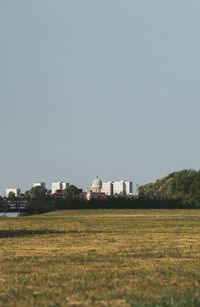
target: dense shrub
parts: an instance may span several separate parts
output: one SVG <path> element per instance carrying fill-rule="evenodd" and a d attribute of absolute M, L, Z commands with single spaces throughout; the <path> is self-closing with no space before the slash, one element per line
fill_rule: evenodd
<path fill-rule="evenodd" d="M 58 199 L 36 200 L 32 201 L 32 208 L 37 209 L 37 211 L 49 211 L 53 210 L 74 209 L 135 209 L 196 209 L 200 208 L 200 203 L 199 199 L 187 198 L 155 198 L 141 197 L 129 198 L 120 197 L 116 198 L 109 198 L 106 200 L 100 200 L 92 199 L 89 201 L 78 199 Z"/>

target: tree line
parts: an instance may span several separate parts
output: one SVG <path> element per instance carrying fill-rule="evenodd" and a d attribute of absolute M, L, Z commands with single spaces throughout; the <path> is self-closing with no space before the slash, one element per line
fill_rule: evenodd
<path fill-rule="evenodd" d="M 28 190 L 23 194 L 22 194 L 16 198 L 22 198 L 39 200 L 43 200 L 52 198 L 57 197 L 57 195 L 53 195 L 51 194 L 51 190 L 47 190 L 45 187 L 41 186 L 35 186 L 37 187 L 33 187 L 29 190 Z M 68 186 L 62 191 L 62 198 L 65 199 L 70 199 L 74 198 L 80 193 L 78 188 L 76 186 L 72 185 Z M 9 191 L 8 198 L 11 199 L 16 199 L 15 193 L 11 191 L 10 193 Z"/>
<path fill-rule="evenodd" d="M 168 201 L 175 201 L 180 204 L 184 207 L 200 208 L 200 170 L 197 171 L 193 169 L 185 169 L 180 171 L 171 173 L 163 178 L 159 179 L 154 183 L 150 183 L 139 187 L 139 197 L 145 199 L 163 201 L 167 202 Z"/>

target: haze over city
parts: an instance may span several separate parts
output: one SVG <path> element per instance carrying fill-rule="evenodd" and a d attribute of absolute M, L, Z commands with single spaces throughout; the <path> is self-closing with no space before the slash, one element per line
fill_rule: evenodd
<path fill-rule="evenodd" d="M 97 175 L 104 181 L 125 179 L 141 184 L 153 181 L 173 171 L 185 168 L 199 168 L 200 145 L 198 141 L 200 128 L 199 115 L 200 110 L 199 75 L 200 66 L 199 19 L 200 1 L 122 1 L 116 0 L 102 1 L 30 0 L 0 0 L 0 104 L 1 108 L 0 131 L 1 146 L 0 161 L 0 194 L 5 194 L 6 187 L 20 187 L 25 191 L 36 181 L 52 182 L 62 180 L 67 181 L 81 188 L 90 187 L 93 179 Z"/>

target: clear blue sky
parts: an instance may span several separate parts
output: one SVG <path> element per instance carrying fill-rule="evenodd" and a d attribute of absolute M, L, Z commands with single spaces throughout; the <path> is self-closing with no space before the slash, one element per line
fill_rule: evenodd
<path fill-rule="evenodd" d="M 34 181 L 44 181 L 48 183 L 60 180 L 67 181 L 83 188 L 90 186 L 93 178 L 98 174 L 102 181 L 124 179 L 131 180 L 139 184 L 150 182 L 173 171 L 188 168 L 199 169 L 200 153 L 200 119 L 200 40 L 199 36 L 200 22 L 200 1 L 121 0 L 0 0 L 0 162 L 0 193 L 5 194 L 5 187 L 20 187 L 27 190 Z"/>

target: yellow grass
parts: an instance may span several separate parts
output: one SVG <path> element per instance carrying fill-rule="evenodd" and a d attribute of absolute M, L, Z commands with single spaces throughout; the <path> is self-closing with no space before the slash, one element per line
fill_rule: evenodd
<path fill-rule="evenodd" d="M 166 301 L 172 294 L 177 300 L 189 292 L 192 297 L 198 296 L 200 288 L 200 210 L 76 210 L 72 211 L 66 210 L 36 216 L 17 218 L 0 218 L 0 305 L 5 306 L 132 306 L 156 301 L 163 297 Z"/>

